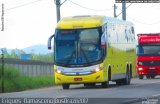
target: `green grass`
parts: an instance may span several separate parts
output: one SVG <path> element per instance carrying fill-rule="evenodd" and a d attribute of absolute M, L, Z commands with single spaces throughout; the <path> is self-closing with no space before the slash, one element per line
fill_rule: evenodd
<path fill-rule="evenodd" d="M 44 87 L 53 86 L 54 80 L 52 76 L 35 76 L 37 77 L 25 76 L 21 75 L 19 71 L 16 68 L 6 67 L 4 69 L 4 75 L 3 80 L 4 78 L 3 82 L 4 80 L 4 92 L 12 92 L 21 91 L 29 89 L 41 88 Z M 1 90 L 2 88 L 1 84 L 2 78 L 0 78 L 0 93 L 3 91 Z M 2 69 L 0 64 L 0 74 L 1 76 Z"/>

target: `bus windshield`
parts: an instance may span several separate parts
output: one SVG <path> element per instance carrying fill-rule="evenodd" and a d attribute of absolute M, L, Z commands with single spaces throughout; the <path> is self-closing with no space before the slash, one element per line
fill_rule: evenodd
<path fill-rule="evenodd" d="M 97 62 L 101 60 L 102 58 L 101 40 L 101 29 L 99 28 L 93 28 L 91 29 L 85 29 L 67 30 L 56 30 L 55 50 L 55 63 L 59 64 L 70 65 L 82 65 L 87 64 L 85 65 L 92 64 L 93 62 Z"/>
<path fill-rule="evenodd" d="M 144 55 L 148 56 L 146 55 L 151 56 L 156 56 L 154 55 L 159 56 L 160 54 L 160 45 L 139 45 L 137 48 L 137 55 L 139 55 L 146 56 Z"/>

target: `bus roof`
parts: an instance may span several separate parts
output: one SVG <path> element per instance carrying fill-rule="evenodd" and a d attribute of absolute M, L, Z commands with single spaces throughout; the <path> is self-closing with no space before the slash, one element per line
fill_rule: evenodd
<path fill-rule="evenodd" d="M 83 28 L 94 27 L 98 27 L 102 25 L 102 21 L 104 17 L 105 16 L 72 16 L 74 17 L 69 17 L 63 18 L 59 23 L 58 21 L 57 28 L 62 29 L 68 29 Z"/>
<path fill-rule="evenodd" d="M 96 15 L 85 15 L 83 16 L 76 16 L 63 18 L 63 19 L 59 21 L 56 28 L 59 29 L 72 29 L 87 28 L 91 28 L 98 27 L 102 26 L 105 21 L 105 23 L 108 22 L 117 22 L 124 23 L 124 21 L 109 17 L 102 16 Z"/>

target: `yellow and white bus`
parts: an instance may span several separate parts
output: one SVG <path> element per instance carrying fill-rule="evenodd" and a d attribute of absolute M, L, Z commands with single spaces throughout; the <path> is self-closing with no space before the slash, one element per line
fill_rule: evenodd
<path fill-rule="evenodd" d="M 134 71 L 135 73 L 135 41 L 134 28 L 132 23 L 124 21 L 109 17 L 92 15 L 86 15 L 84 16 L 78 16 L 68 17 L 64 18 L 58 22 L 55 32 L 55 34 L 51 36 L 48 40 L 48 49 L 51 49 L 52 38 L 54 38 L 54 72 L 55 84 L 59 84 L 62 85 L 63 89 L 69 89 L 71 84 L 84 84 L 84 86 L 93 86 L 97 83 L 101 83 L 101 86 L 104 88 L 108 87 L 110 81 L 114 81 L 118 84 L 123 84 L 127 85 L 130 84 L 131 78 Z"/>

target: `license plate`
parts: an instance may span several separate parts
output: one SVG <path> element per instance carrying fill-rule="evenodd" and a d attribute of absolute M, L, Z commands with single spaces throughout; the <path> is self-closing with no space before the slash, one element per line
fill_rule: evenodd
<path fill-rule="evenodd" d="M 82 78 L 74 78 L 74 81 L 82 81 Z"/>

